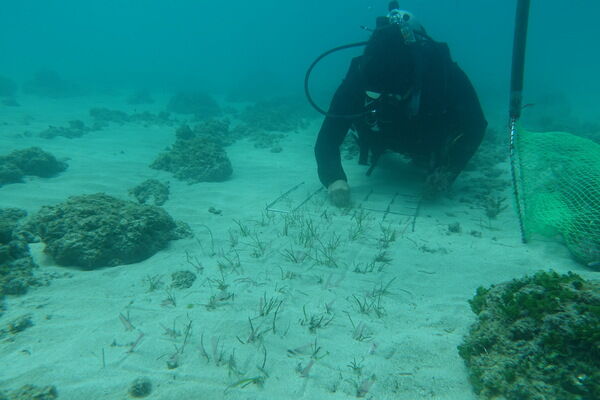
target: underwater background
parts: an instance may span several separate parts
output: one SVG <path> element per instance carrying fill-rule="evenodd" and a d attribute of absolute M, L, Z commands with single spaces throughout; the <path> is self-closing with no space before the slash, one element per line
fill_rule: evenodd
<path fill-rule="evenodd" d="M 581 229 L 572 237 L 554 232 L 524 244 L 515 206 L 508 146 L 508 102 L 516 0 L 406 0 L 399 6 L 413 13 L 433 39 L 448 43 L 453 58 L 472 80 L 489 123 L 484 142 L 450 192 L 434 202 L 420 197 L 424 174 L 397 156 L 384 157 L 370 178 L 357 162 L 358 148 L 350 136 L 342 146 L 343 165 L 351 179 L 353 207 L 341 210 L 330 205 L 317 176 L 313 147 L 323 118 L 306 103 L 303 87 L 306 69 L 317 56 L 336 46 L 367 40 L 377 17 L 386 14 L 388 1 L 339 0 L 292 2 L 271 1 L 112 0 L 0 1 L 0 400 L 101 398 L 200 399 L 529 399 L 592 400 L 600 398 L 600 286 L 598 279 L 600 184 L 600 55 L 598 48 L 600 3 L 593 1 L 531 1 L 521 126 L 535 132 L 567 132 L 582 140 L 567 149 L 561 133 L 553 150 L 560 156 L 529 179 L 538 182 L 585 154 L 575 186 L 587 189 Z M 315 67 L 309 85 L 317 103 L 325 109 L 360 47 L 331 54 Z M 547 155 L 547 136 L 530 141 L 527 151 Z M 570 185 L 550 183 L 556 193 Z"/>
<path fill-rule="evenodd" d="M 215 93 L 223 93 L 245 83 L 257 92 L 300 93 L 304 70 L 316 55 L 331 47 L 368 38 L 368 33 L 359 26 L 373 27 L 375 18 L 386 10 L 386 1 L 327 1 L 283 2 L 266 0 L 258 2 L 238 1 L 227 2 L 177 1 L 168 3 L 156 0 L 140 1 L 84 1 L 66 0 L 59 3 L 39 1 L 3 2 L 0 29 L 0 48 L 2 52 L 2 73 L 20 82 L 42 68 L 58 71 L 67 79 L 88 87 L 99 89 L 139 87 L 161 90 L 194 86 Z M 574 114 L 597 111 L 589 97 L 600 89 L 599 79 L 596 72 L 600 56 L 594 51 L 598 30 L 595 19 L 600 6 L 592 1 L 572 2 L 550 0 L 532 3 L 528 47 L 526 88 L 532 103 L 548 97 L 562 97 Z M 454 57 L 474 81 L 484 104 L 503 106 L 507 93 L 514 21 L 514 2 L 474 1 L 430 1 L 415 0 L 401 2 L 401 6 L 412 11 L 436 40 L 448 42 Z M 318 79 L 334 88 L 344 72 L 349 51 L 333 66 L 327 66 Z M 258 87 L 251 87 L 250 80 Z"/>

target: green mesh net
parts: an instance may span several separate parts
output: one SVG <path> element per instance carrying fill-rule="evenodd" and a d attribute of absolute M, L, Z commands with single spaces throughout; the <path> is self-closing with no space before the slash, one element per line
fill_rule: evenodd
<path fill-rule="evenodd" d="M 597 266 L 600 261 L 600 145 L 591 140 L 563 132 L 529 132 L 520 128 L 515 139 L 515 175 L 522 216 L 523 232 L 526 239 L 532 239 L 538 235 L 562 240 L 577 260 L 591 266 Z"/>

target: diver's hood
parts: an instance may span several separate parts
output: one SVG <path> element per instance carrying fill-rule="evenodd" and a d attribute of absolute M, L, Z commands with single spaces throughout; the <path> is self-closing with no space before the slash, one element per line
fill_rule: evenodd
<path fill-rule="evenodd" d="M 337 51 L 366 45 L 359 67 L 361 71 L 364 89 L 371 92 L 393 94 L 404 98 L 414 86 L 416 74 L 416 54 L 418 50 L 415 45 L 425 40 L 432 41 L 418 20 L 409 12 L 399 9 L 398 1 L 391 1 L 388 7 L 389 13 L 376 19 L 376 28 L 368 41 L 353 43 L 336 47 L 325 52 L 315 59 L 306 71 L 304 82 L 304 89 L 308 102 L 321 114 L 334 118 L 356 118 L 369 114 L 369 110 L 355 114 L 336 114 L 325 111 L 314 102 L 309 92 L 309 81 L 312 70 L 323 58 Z"/>
<path fill-rule="evenodd" d="M 383 92 L 399 94 L 403 95 L 408 91 L 414 78 L 414 50 L 411 45 L 407 44 L 404 39 L 402 34 L 400 25 L 394 24 L 389 25 L 376 29 L 369 40 L 364 51 L 360 68 L 363 75 L 365 89 L 376 92 Z"/>

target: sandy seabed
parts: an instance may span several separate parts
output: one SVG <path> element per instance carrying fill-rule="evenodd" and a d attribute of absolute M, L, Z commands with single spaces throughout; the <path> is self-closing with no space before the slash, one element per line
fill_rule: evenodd
<path fill-rule="evenodd" d="M 43 253 L 43 244 L 31 244 L 30 252 L 41 268 L 35 272 L 54 277 L 48 286 L 31 289 L 26 296 L 7 298 L 7 310 L 0 323 L 30 314 L 33 326 L 0 342 L 0 389 L 9 390 L 28 384 L 56 386 L 60 399 L 125 399 L 135 378 L 145 377 L 152 382 L 151 399 L 343 399 L 360 397 L 378 399 L 475 399 L 457 347 L 475 319 L 468 302 L 478 286 L 488 286 L 550 267 L 561 274 L 571 270 L 588 279 L 595 274 L 573 261 L 562 246 L 548 242 L 521 243 L 516 215 L 510 207 L 490 222 L 482 209 L 458 200 L 458 195 L 418 204 L 418 179 L 393 172 L 394 161 L 384 160 L 369 179 L 354 160 L 344 161 L 353 191 L 355 206 L 350 211 L 331 208 L 316 176 L 313 147 L 318 121 L 304 131 L 286 134 L 281 154 L 255 148 L 251 142 L 242 139 L 226 149 L 235 170 L 228 182 L 188 184 L 176 180 L 166 172 L 149 169 L 150 162 L 174 140 L 174 127 L 115 124 L 73 140 L 62 137 L 47 140 L 36 136 L 49 125 L 66 125 L 70 119 L 87 120 L 90 107 L 105 107 L 134 112 L 118 98 L 106 96 L 51 101 L 32 98 L 20 98 L 21 106 L 0 108 L 0 154 L 36 145 L 69 163 L 68 170 L 50 179 L 28 178 L 26 183 L 0 187 L 0 207 L 18 207 L 34 214 L 41 206 L 59 203 L 69 196 L 101 192 L 127 200 L 128 190 L 150 177 L 170 182 L 170 198 L 164 207 L 175 219 L 188 222 L 196 237 L 172 242 L 168 248 L 139 263 L 89 271 L 58 266 Z M 190 289 L 169 289 L 172 273 L 183 269 L 198 274 Z M 448 224 L 460 223 L 461 233 L 449 233 Z M 154 289 L 148 281 L 163 282 Z M 499 165 L 508 175 L 508 164 Z M 222 212 L 218 214 L 207 211 L 212 207 Z M 454 192 L 461 189 L 461 177 Z"/>

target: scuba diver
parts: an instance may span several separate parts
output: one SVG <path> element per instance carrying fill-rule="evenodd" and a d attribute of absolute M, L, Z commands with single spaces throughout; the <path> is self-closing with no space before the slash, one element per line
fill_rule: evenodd
<path fill-rule="evenodd" d="M 319 180 L 328 190 L 331 202 L 336 206 L 345 207 L 350 205 L 350 190 L 347 177 L 341 165 L 340 147 L 349 130 L 355 131 L 360 149 L 359 164 L 370 165 L 367 175 L 371 173 L 381 155 L 389 150 L 406 155 L 418 166 L 427 170 L 423 197 L 432 198 L 448 189 L 473 155 L 481 143 L 487 124 L 476 93 L 467 76 L 451 58 L 447 44 L 433 40 L 411 13 L 399 9 L 398 1 L 391 1 L 388 16 L 377 18 L 376 27 L 368 41 L 343 46 L 330 50 L 319 57 L 308 70 L 305 81 L 305 89 L 309 102 L 326 116 L 319 131 L 315 149 Z M 362 55 L 352 59 L 347 75 L 335 92 L 328 111 L 321 110 L 313 101 L 308 90 L 308 80 L 313 67 L 325 56 L 335 51 L 362 45 L 366 46 Z"/>

